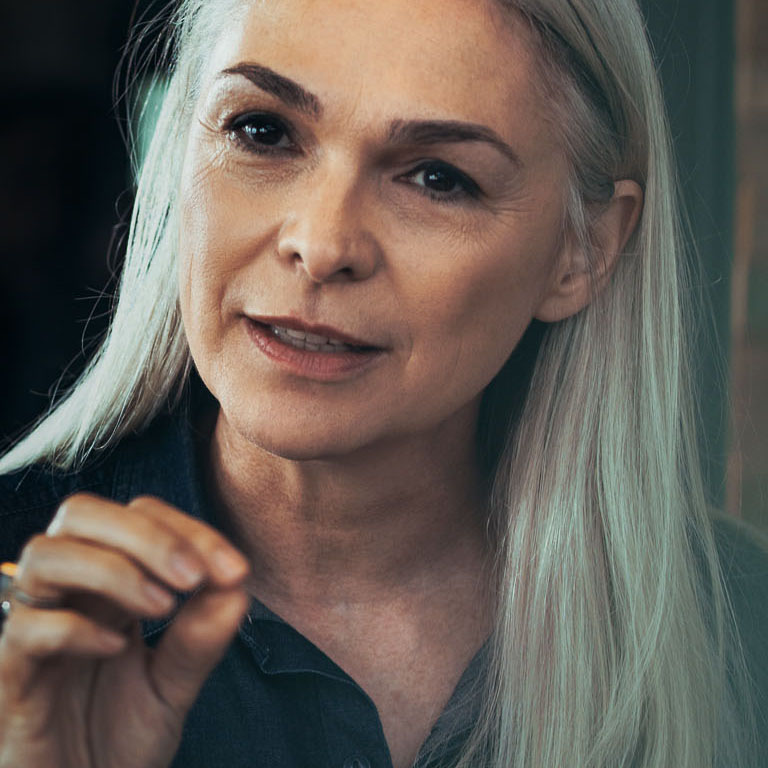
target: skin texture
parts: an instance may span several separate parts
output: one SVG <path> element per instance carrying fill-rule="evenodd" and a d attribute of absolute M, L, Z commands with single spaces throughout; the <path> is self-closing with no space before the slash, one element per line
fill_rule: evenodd
<path fill-rule="evenodd" d="M 459 0 L 426 3 L 288 0 L 255 8 L 221 37 L 210 62 L 187 150 L 181 193 L 184 213 L 180 241 L 181 305 L 190 348 L 202 378 L 221 404 L 211 443 L 211 489 L 236 541 L 255 563 L 250 585 L 255 593 L 329 654 L 365 688 L 378 707 L 395 765 L 409 765 L 466 664 L 490 631 L 491 602 L 482 580 L 487 547 L 474 444 L 479 398 L 534 317 L 553 322 L 580 310 L 590 297 L 584 259 L 561 233 L 567 165 L 541 98 L 531 83 L 537 72 L 524 27 L 500 16 L 494 6 Z M 257 350 L 244 325 L 245 315 L 288 316 L 337 328 L 386 350 L 371 366 L 340 380 L 328 381 L 287 371 Z M 424 120 L 480 124 L 506 144 L 507 152 L 483 141 L 392 140 L 395 125 Z M 631 182 L 621 182 L 599 226 L 609 269 L 639 210 L 640 190 Z M 298 102 L 241 74 L 250 65 L 268 68 L 308 93 Z M 435 180 L 436 160 L 453 168 Z"/>
<path fill-rule="evenodd" d="M 299 114 L 236 75 L 212 83 L 201 104 L 189 146 L 182 190 L 185 211 L 180 248 L 184 321 L 192 351 L 205 382 L 220 399 L 232 428 L 276 454 L 301 460 L 336 456 L 390 441 L 446 427 L 452 418 L 465 437 L 474 420 L 464 413 L 504 362 L 549 291 L 557 259 L 562 256 L 560 230 L 565 164 L 528 83 L 529 57 L 518 33 L 496 23 L 491 12 L 456 1 L 448 12 L 434 2 L 405 13 L 401 3 L 373 9 L 366 3 L 343 3 L 331 9 L 313 2 L 280 2 L 268 11 L 260 8 L 222 38 L 212 60 L 211 75 L 244 60 L 264 64 L 316 94 L 324 111 L 319 119 Z M 285 375 L 254 352 L 239 320 L 243 314 L 289 315 L 334 326 L 390 350 L 366 375 L 328 386 Z M 450 145 L 387 145 L 387 130 L 392 121 L 428 118 L 466 121 L 490 126 L 519 153 L 522 169 L 496 150 L 476 142 Z M 295 148 L 257 156 L 234 142 L 226 125 L 233 112 L 272 111 L 293 127 Z M 429 200 L 419 179 L 406 176 L 429 157 L 453 163 L 482 186 L 481 199 Z M 489 56 L 474 56 L 481 38 Z"/>
<path fill-rule="evenodd" d="M 214 46 L 190 133 L 182 180 L 179 272 L 184 323 L 197 369 L 221 405 L 202 448 L 209 461 L 208 489 L 241 555 L 218 534 L 158 500 L 141 499 L 126 507 L 82 494 L 67 502 L 46 534 L 24 549 L 18 578 L 25 593 L 64 600 L 61 612 L 15 605 L 0 641 L 0 767 L 143 768 L 168 765 L 177 746 L 183 720 L 203 681 L 235 633 L 250 591 L 305 634 L 358 681 L 377 705 L 395 768 L 410 765 L 464 668 L 491 629 L 492 597 L 488 589 L 484 507 L 474 443 L 479 398 L 534 317 L 553 323 L 578 311 L 589 301 L 590 286 L 583 259 L 561 231 L 567 166 L 546 110 L 531 83 L 537 72 L 524 27 L 476 0 L 337 0 L 283 0 L 246 6 L 242 24 L 229 24 Z M 383 349 L 369 364 L 332 380 L 288 370 L 265 356 L 247 332 L 246 315 L 288 316 L 333 327 Z M 639 216 L 641 192 L 633 182 L 621 180 L 596 229 L 603 259 L 599 289 Z M 177 616 L 155 653 L 145 649 L 136 631 L 139 616 L 165 616 L 170 608 L 144 591 L 148 582 L 163 590 L 206 585 Z M 402 131 L 403 123 L 426 120 L 477 124 L 497 141 L 447 140 Z M 245 62 L 257 63 L 313 94 L 297 105 L 296 90 L 257 87 L 247 76 L 223 73 Z M 175 551 L 191 557 L 194 573 L 184 577 L 170 568 Z M 227 570 L 213 554 L 223 549 L 233 561 Z"/>

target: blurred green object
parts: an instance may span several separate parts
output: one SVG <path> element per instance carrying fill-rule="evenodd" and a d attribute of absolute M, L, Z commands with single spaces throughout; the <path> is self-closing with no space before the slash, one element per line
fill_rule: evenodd
<path fill-rule="evenodd" d="M 168 78 L 161 74 L 151 73 L 143 78 L 137 89 L 133 109 L 132 120 L 133 124 L 132 129 L 135 138 L 134 155 L 135 168 L 137 175 L 140 170 L 146 157 L 155 127 L 164 95 L 168 85 Z"/>

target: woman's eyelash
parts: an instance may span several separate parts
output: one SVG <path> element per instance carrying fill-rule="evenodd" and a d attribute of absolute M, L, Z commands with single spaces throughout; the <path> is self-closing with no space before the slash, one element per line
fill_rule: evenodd
<path fill-rule="evenodd" d="M 436 160 L 429 160 L 421 163 L 415 168 L 400 177 L 403 178 L 413 179 L 421 177 L 422 183 L 414 185 L 423 189 L 422 194 L 438 202 L 451 203 L 469 199 L 479 199 L 483 193 L 477 183 L 464 173 L 448 163 Z"/>
<path fill-rule="evenodd" d="M 250 113 L 238 116 L 228 122 L 226 128 L 239 144 L 249 151 L 261 154 L 265 154 L 292 149 L 294 145 L 291 128 L 280 118 L 273 114 L 267 113 Z M 283 142 L 287 141 L 287 145 Z"/>

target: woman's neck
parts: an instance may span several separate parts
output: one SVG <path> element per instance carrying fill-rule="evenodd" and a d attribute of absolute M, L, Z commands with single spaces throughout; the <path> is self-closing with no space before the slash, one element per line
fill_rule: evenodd
<path fill-rule="evenodd" d="M 431 436 L 364 450 L 353 456 L 299 462 L 278 457 L 251 443 L 235 432 L 219 411 L 209 446 L 209 490 L 226 530 L 253 562 L 253 592 L 284 605 L 350 605 L 428 592 L 446 583 L 446 576 L 478 578 L 486 557 L 485 512 L 480 474 L 475 457 L 473 424 L 456 425 L 464 434 Z"/>

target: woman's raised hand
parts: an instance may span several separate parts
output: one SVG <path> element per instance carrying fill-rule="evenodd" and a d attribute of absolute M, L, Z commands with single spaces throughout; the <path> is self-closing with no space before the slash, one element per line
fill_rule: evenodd
<path fill-rule="evenodd" d="M 83 492 L 64 501 L 45 534 L 33 537 L 22 552 L 14 585 L 24 594 L 62 607 L 38 607 L 14 599 L 0 636 L 0 768 L 166 768 L 178 748 L 183 722 L 202 685 L 226 649 L 249 603 L 243 584 L 249 566 L 245 558 L 215 530 L 155 498 L 141 497 L 124 506 Z M 145 646 L 140 631 L 140 618 L 161 618 L 173 611 L 173 591 L 199 590 L 182 606 L 155 649 Z"/>

